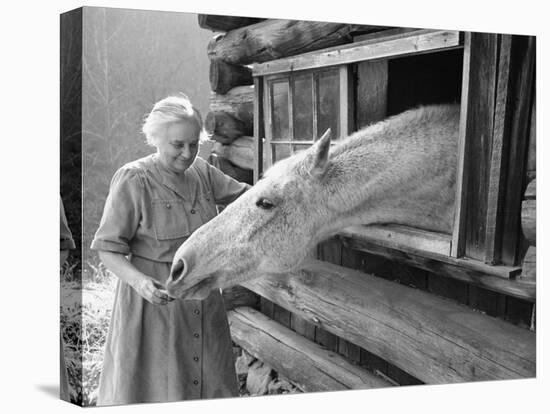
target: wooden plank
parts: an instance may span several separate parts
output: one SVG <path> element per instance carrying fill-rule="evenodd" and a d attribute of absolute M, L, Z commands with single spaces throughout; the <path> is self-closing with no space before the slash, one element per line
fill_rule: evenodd
<path fill-rule="evenodd" d="M 366 367 L 376 373 L 387 377 L 388 366 L 389 364 L 381 358 L 369 352 L 362 348 L 361 347 L 360 356 L 360 364 Z M 397 383 L 394 384 L 398 385 Z"/>
<path fill-rule="evenodd" d="M 506 296 L 491 291 L 474 286 L 470 286 L 468 294 L 468 304 L 472 309 L 478 310 L 491 316 L 500 317 L 504 316 L 506 307 L 505 304 Z"/>
<path fill-rule="evenodd" d="M 315 337 L 315 325 L 307 321 L 303 318 L 293 313 L 291 315 L 291 329 L 298 333 L 309 340 L 314 341 Z"/>
<path fill-rule="evenodd" d="M 377 242 L 385 246 L 398 249 L 405 247 L 410 247 L 421 251 L 425 251 L 441 255 L 448 256 L 451 248 L 451 237 L 445 234 L 427 231 L 399 225 L 376 225 L 372 226 L 365 226 L 361 233 L 361 237 L 366 240 L 372 242 Z"/>
<path fill-rule="evenodd" d="M 372 41 L 378 39 L 382 38 L 389 39 L 395 39 L 401 37 L 405 37 L 409 36 L 411 32 L 417 32 L 423 29 L 415 28 L 388 28 L 383 30 L 382 30 L 371 33 L 354 36 L 354 42 Z"/>
<path fill-rule="evenodd" d="M 530 129 L 529 136 L 529 145 L 527 161 L 527 179 L 528 181 L 536 178 L 536 95 L 536 90 L 533 93 L 533 99 L 531 111 Z"/>
<path fill-rule="evenodd" d="M 450 301 L 419 290 L 410 288 L 359 272 L 320 261 L 306 262 L 302 270 L 283 275 L 271 276 L 267 275 L 247 283 L 246 287 L 313 322 L 327 330 L 377 355 L 426 383 L 442 383 L 513 378 L 529 378 L 535 376 L 535 336 L 532 332 L 519 328 L 499 319 L 486 316 Z"/>
<path fill-rule="evenodd" d="M 269 61 L 342 44 L 348 43 L 352 40 L 350 34 L 358 30 L 367 31 L 377 30 L 378 26 L 348 25 L 350 24 L 278 19 L 269 19 L 259 23 L 233 30 L 222 35 L 215 36 L 210 42 L 207 48 L 207 53 L 210 59 L 220 59 L 229 63 L 244 65 Z"/>
<path fill-rule="evenodd" d="M 353 121 L 354 122 L 353 82 L 351 78 L 351 72 L 348 65 L 344 65 L 339 68 L 340 88 L 340 100 L 339 98 L 340 106 L 339 111 L 340 127 L 340 138 L 346 138 L 354 129 Z"/>
<path fill-rule="evenodd" d="M 452 234 L 451 249 L 451 257 L 458 258 L 464 256 L 466 239 L 466 208 L 467 198 L 468 168 L 467 164 L 468 158 L 466 155 L 469 145 L 469 140 L 467 140 L 467 132 L 469 113 L 470 75 L 473 69 L 471 63 L 472 41 L 472 33 L 466 32 L 464 36 L 463 69 L 463 77 L 462 82 L 459 133 L 457 147 L 458 156 L 457 163 L 456 189 L 455 204 L 455 215 Z"/>
<path fill-rule="evenodd" d="M 263 314 L 272 319 L 273 317 L 274 308 L 274 304 L 272 302 L 265 298 L 260 296 L 260 309 Z"/>
<path fill-rule="evenodd" d="M 234 16 L 230 16 L 206 14 L 198 14 L 198 23 L 201 28 L 213 31 L 222 32 L 233 30 L 238 28 L 257 23 L 264 20 L 263 18 L 258 18 Z"/>
<path fill-rule="evenodd" d="M 264 145 L 264 139 L 265 135 L 264 128 L 264 97 L 265 93 L 264 84 L 260 78 L 254 78 L 254 98 L 253 113 L 254 143 L 254 157 L 253 180 L 254 184 L 258 181 L 263 171 L 264 159 L 265 157 L 263 153 L 270 154 L 269 148 Z"/>
<path fill-rule="evenodd" d="M 487 205 L 490 165 L 490 158 L 492 149 L 493 127 L 497 65 L 497 35 L 481 33 L 472 33 L 471 56 L 470 90 L 467 98 L 469 107 L 466 135 L 468 142 L 466 153 L 468 169 L 468 181 L 467 185 L 468 193 L 466 207 L 466 233 L 465 256 L 479 260 L 485 260 L 485 244 L 487 213 Z"/>
<path fill-rule="evenodd" d="M 391 386 L 387 382 L 360 367 L 349 362 L 344 358 L 317 345 L 250 308 L 239 308 L 228 313 L 232 337 L 234 341 L 253 355 L 273 368 L 305 392 L 376 388 Z"/>
<path fill-rule="evenodd" d="M 524 301 L 519 299 L 513 298 L 506 298 L 506 319 L 510 321 L 510 322 L 528 329 L 534 330 L 534 325 L 533 321 L 534 317 L 535 304 Z"/>
<path fill-rule="evenodd" d="M 494 117 L 494 122 L 490 163 L 487 205 L 485 244 L 485 262 L 489 264 L 496 264 L 500 262 L 501 254 L 502 213 L 507 167 L 507 156 L 509 141 L 509 121 L 512 103 L 510 98 L 510 76 L 512 35 L 499 35 L 500 43 L 500 49 L 498 63 L 498 71 Z"/>
<path fill-rule="evenodd" d="M 283 326 L 290 328 L 291 324 L 291 314 L 289 311 L 282 307 L 276 304 L 274 304 L 273 309 L 273 315 L 272 319 L 277 322 Z"/>
<path fill-rule="evenodd" d="M 336 237 L 327 240 L 319 243 L 317 250 L 317 258 L 334 264 L 341 264 L 342 256 L 342 243 L 340 239 Z"/>
<path fill-rule="evenodd" d="M 490 266 L 480 262 L 464 259 L 455 259 L 451 257 L 433 254 L 408 248 L 399 250 L 383 246 L 378 243 L 369 242 L 356 235 L 361 233 L 350 233 L 346 231 L 343 235 L 344 247 L 359 250 L 388 259 L 400 261 L 411 266 L 426 270 L 447 277 L 459 280 L 497 292 L 502 293 L 530 301 L 534 301 L 536 297 L 536 290 L 533 285 L 514 278 L 520 275 L 521 267 Z"/>
<path fill-rule="evenodd" d="M 253 76 L 260 76 L 271 74 L 355 63 L 361 61 L 398 57 L 447 49 L 461 47 L 459 31 L 422 30 L 417 32 L 411 32 L 409 36 L 392 39 L 377 39 L 373 41 L 359 42 L 318 51 L 284 59 L 273 60 L 253 66 Z"/>
<path fill-rule="evenodd" d="M 508 173 L 503 211 L 505 212 L 502 225 L 503 229 L 502 240 L 502 263 L 508 265 L 515 265 L 519 263 L 521 256 L 520 244 L 521 240 L 520 219 L 521 203 L 525 186 L 526 174 L 526 166 L 530 113 L 535 86 L 534 72 L 535 68 L 535 37 L 529 36 L 513 36 L 513 58 L 516 66 L 513 92 L 513 98 L 516 103 L 512 114 L 509 159 L 508 163 L 510 167 Z"/>
<path fill-rule="evenodd" d="M 355 363 L 360 364 L 360 352 L 361 348 L 354 344 L 339 337 L 338 342 L 338 348 L 337 352 L 350 360 Z"/>
<path fill-rule="evenodd" d="M 332 238 L 319 244 L 317 250 L 317 255 L 318 259 L 335 264 L 341 264 L 342 252 L 342 243 L 340 239 L 336 238 Z M 319 326 L 315 326 L 315 342 L 325 347 L 330 350 L 335 352 L 338 350 L 339 342 L 339 338 L 335 335 L 323 329 Z"/>
<path fill-rule="evenodd" d="M 387 113 L 387 98 L 388 76 L 388 60 L 382 60 L 378 61 L 371 61 L 359 62 L 357 65 L 357 111 L 356 116 L 358 130 L 368 125 L 381 120 L 385 118 Z"/>
<path fill-rule="evenodd" d="M 430 273 L 427 276 L 427 290 L 431 293 L 450 299 L 451 299 L 463 304 L 467 304 L 468 300 L 469 286 L 465 283 L 459 280 L 445 277 L 439 274 Z"/>
<path fill-rule="evenodd" d="M 271 93 L 268 79 L 265 76 L 263 79 L 263 113 L 264 121 L 265 143 L 267 150 L 268 157 L 265 161 L 264 167 L 266 171 L 272 165 L 273 161 L 273 149 L 271 144 L 272 138 L 272 130 L 273 126 L 272 115 L 272 110 Z"/>
<path fill-rule="evenodd" d="M 259 309 L 260 305 L 260 299 L 258 295 L 248 289 L 238 285 L 232 287 L 224 289 L 222 293 L 224 300 L 226 309 L 228 310 L 233 309 L 240 306 L 245 306 L 253 308 Z"/>
<path fill-rule="evenodd" d="M 321 326 L 315 326 L 315 342 L 320 345 L 331 351 L 336 352 L 338 349 L 338 340 L 339 340 L 338 336 L 320 327 Z"/>

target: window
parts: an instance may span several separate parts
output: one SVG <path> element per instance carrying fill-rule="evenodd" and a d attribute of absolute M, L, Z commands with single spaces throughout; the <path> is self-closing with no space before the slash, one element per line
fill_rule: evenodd
<path fill-rule="evenodd" d="M 347 128 L 341 121 L 340 95 L 342 92 L 341 75 L 347 76 L 347 66 L 315 71 L 304 71 L 283 75 L 267 76 L 264 80 L 268 98 L 265 113 L 267 121 L 266 135 L 269 155 L 265 165 L 270 166 L 275 162 L 285 158 L 296 152 L 307 148 L 330 127 L 334 142 L 347 134 Z M 341 134 L 345 130 L 346 134 Z"/>
<path fill-rule="evenodd" d="M 499 102 L 495 89 L 504 61 L 497 56 L 511 46 L 505 35 L 465 34 L 455 31 L 401 29 L 388 31 L 387 36 L 369 35 L 356 43 L 255 65 L 253 71 L 256 81 L 256 102 L 262 102 L 256 117 L 262 125 L 256 132 L 265 131 L 266 158 L 257 162 L 256 177 L 273 163 L 309 146 L 330 127 L 335 142 L 366 125 L 420 104 L 455 101 L 461 103 L 455 223 L 452 234 L 441 234 L 400 226 L 369 226 L 368 233 L 357 229 L 343 229 L 342 234 L 349 237 L 361 237 L 387 248 L 425 252 L 426 257 L 435 257 L 456 265 L 472 266 L 508 279 L 517 273 L 514 256 L 504 260 L 496 251 L 500 242 L 490 224 L 497 220 L 495 215 L 507 209 L 498 205 L 499 193 L 489 194 L 488 200 L 479 200 L 466 191 L 467 185 L 473 194 L 482 194 L 478 189 L 487 189 L 491 183 L 487 180 L 499 180 L 506 172 L 493 168 L 491 161 L 491 142 L 485 150 L 488 159 L 472 161 L 482 166 L 473 178 L 466 168 L 479 150 L 479 131 L 493 137 L 492 123 L 497 114 Z M 480 236 L 472 233 L 472 229 L 481 229 Z M 508 266 L 485 266 L 501 262 Z M 476 111 L 467 111 L 474 101 Z"/>

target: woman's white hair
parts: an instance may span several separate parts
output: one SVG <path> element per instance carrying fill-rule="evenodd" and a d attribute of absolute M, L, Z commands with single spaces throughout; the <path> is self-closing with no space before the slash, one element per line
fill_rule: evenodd
<path fill-rule="evenodd" d="M 182 93 L 178 95 L 166 97 L 156 103 L 150 113 L 146 116 L 142 127 L 142 131 L 146 138 L 146 143 L 152 146 L 156 146 L 158 134 L 167 124 L 175 122 L 189 121 L 194 122 L 198 125 L 200 132 L 199 136 L 201 141 L 204 140 L 205 134 L 203 130 L 203 122 L 200 113 L 192 104 L 188 97 Z"/>

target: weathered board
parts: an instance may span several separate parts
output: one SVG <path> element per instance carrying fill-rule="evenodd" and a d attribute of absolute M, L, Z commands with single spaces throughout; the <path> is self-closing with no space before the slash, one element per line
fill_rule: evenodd
<path fill-rule="evenodd" d="M 236 307 L 245 306 L 253 308 L 259 308 L 260 304 L 260 299 L 258 295 L 251 291 L 241 286 L 237 285 L 232 287 L 224 289 L 222 293 L 224 300 L 226 309 L 228 310 L 236 308 Z"/>
<path fill-rule="evenodd" d="M 229 63 L 244 65 L 269 61 L 283 57 L 295 55 L 351 42 L 351 34 L 360 31 L 365 33 L 381 29 L 377 26 L 368 26 L 309 21 L 270 19 L 265 21 L 230 31 L 223 35 L 215 36 L 208 45 L 207 53 L 210 59 L 219 59 Z"/>
<path fill-rule="evenodd" d="M 209 135 L 217 137 L 217 141 L 223 144 L 230 144 L 237 138 L 246 135 L 250 135 L 252 125 L 247 125 L 241 120 L 231 113 L 220 111 L 209 111 L 205 119 L 204 126 L 205 130 Z"/>
<path fill-rule="evenodd" d="M 532 102 L 535 86 L 535 36 L 514 36 L 512 46 L 513 59 L 515 67 L 513 69 L 514 77 L 512 91 L 516 104 L 511 116 L 510 146 L 508 157 L 509 172 L 507 177 L 503 211 L 505 212 L 502 222 L 502 263 L 508 265 L 517 265 L 521 258 L 522 253 L 520 248 L 521 244 L 520 219 L 521 203 L 523 198 L 523 190 L 526 184 L 526 168 L 527 154 L 529 142 L 530 112 L 533 107 Z"/>
<path fill-rule="evenodd" d="M 232 30 L 249 25 L 257 23 L 266 19 L 258 18 L 234 16 L 230 16 L 206 14 L 198 14 L 198 23 L 201 28 L 206 29 L 213 31 L 218 31 L 223 32 Z"/>
<path fill-rule="evenodd" d="M 266 276 L 244 284 L 248 288 L 323 328 L 368 350 L 427 383 L 440 383 L 515 378 L 527 378 L 535 376 L 535 337 L 532 332 L 519 328 L 499 319 L 484 315 L 445 299 L 372 276 L 325 262 L 309 261 L 302 269 L 284 276 L 271 277 Z"/>
<path fill-rule="evenodd" d="M 351 363 L 341 356 L 325 349 L 289 329 L 282 326 L 261 313 L 249 308 L 238 308 L 229 312 L 228 316 L 233 340 L 250 353 L 273 368 L 282 375 L 290 380 L 305 392 L 375 388 L 386 387 L 392 385 L 382 379 L 360 367 Z"/>
<path fill-rule="evenodd" d="M 362 251 L 388 259 L 399 261 L 411 266 L 429 271 L 450 278 L 456 279 L 490 290 L 530 301 L 534 301 L 536 297 L 536 290 L 532 284 L 524 283 L 520 280 L 509 278 L 517 276 L 521 273 L 521 267 L 514 268 L 512 273 L 508 267 L 483 265 L 476 261 L 442 256 L 423 251 L 416 251 L 411 248 L 406 248 L 397 249 L 370 242 L 361 237 L 361 232 L 356 231 L 352 232 L 347 231 L 343 233 L 345 246 Z"/>

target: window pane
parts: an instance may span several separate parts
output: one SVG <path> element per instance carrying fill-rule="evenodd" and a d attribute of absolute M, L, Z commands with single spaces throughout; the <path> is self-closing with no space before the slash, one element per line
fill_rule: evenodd
<path fill-rule="evenodd" d="M 278 81 L 271 84 L 272 124 L 272 139 L 275 140 L 289 140 L 289 88 L 287 79 L 282 81 Z"/>
<path fill-rule="evenodd" d="M 290 144 L 275 144 L 277 145 L 272 145 L 272 162 L 275 163 L 275 162 L 288 157 L 291 155 L 290 148 Z"/>
<path fill-rule="evenodd" d="M 312 76 L 310 73 L 309 75 L 296 77 L 294 80 L 293 101 L 294 121 L 294 139 L 299 140 L 313 140 L 313 111 L 312 88 Z"/>
<path fill-rule="evenodd" d="M 310 145 L 302 144 L 296 144 L 292 146 L 293 148 L 293 153 L 299 152 L 305 150 L 310 147 Z"/>
<path fill-rule="evenodd" d="M 339 127 L 339 98 L 340 94 L 339 85 L 339 73 L 337 69 L 336 71 L 326 71 L 319 73 L 318 78 L 318 137 L 322 136 L 326 129 L 330 127 L 332 131 L 332 138 L 335 139 L 339 138 L 340 134 Z"/>

